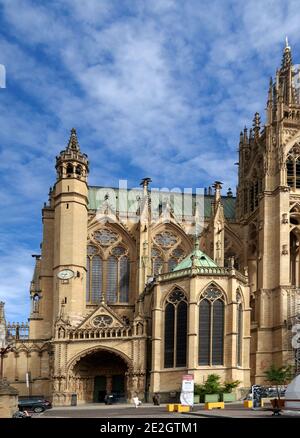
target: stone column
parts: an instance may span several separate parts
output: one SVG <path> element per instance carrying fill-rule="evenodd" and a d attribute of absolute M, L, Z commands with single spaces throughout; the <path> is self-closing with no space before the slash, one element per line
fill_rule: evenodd
<path fill-rule="evenodd" d="M 0 418 L 11 418 L 13 414 L 17 411 L 18 411 L 18 392 L 16 389 L 9 385 L 7 381 L 3 379 L 0 383 Z"/>
<path fill-rule="evenodd" d="M 188 305 L 188 312 L 189 316 L 188 321 L 189 321 L 188 330 L 188 340 L 187 351 L 188 355 L 187 360 L 187 367 L 189 371 L 193 372 L 197 368 L 198 362 L 198 307 L 196 298 L 196 294 L 197 278 L 193 277 L 190 281 L 190 297 Z"/>

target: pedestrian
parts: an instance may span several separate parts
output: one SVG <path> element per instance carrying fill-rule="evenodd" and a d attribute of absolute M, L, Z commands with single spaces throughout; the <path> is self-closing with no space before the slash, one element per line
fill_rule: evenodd
<path fill-rule="evenodd" d="M 137 395 L 135 395 L 132 400 L 133 400 L 133 402 L 136 408 L 142 404 L 142 403 L 139 399 Z"/>
<path fill-rule="evenodd" d="M 160 404 L 160 395 L 157 393 L 156 392 L 153 396 L 152 401 L 153 399 L 153 403 L 155 406 L 159 406 Z"/>

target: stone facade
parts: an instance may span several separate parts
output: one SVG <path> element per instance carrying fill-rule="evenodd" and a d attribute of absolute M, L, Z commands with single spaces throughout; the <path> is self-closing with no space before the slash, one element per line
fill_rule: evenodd
<path fill-rule="evenodd" d="M 36 265 L 30 291 L 32 310 L 29 320 L 29 338 L 20 336 L 16 328 L 8 325 L 8 334 L 16 338 L 15 348 L 4 357 L 4 374 L 22 395 L 34 394 L 52 398 L 55 405 L 71 404 L 72 394 L 76 394 L 78 402 L 102 401 L 106 393 L 114 393 L 127 400 L 136 392 L 142 399 L 157 391 L 166 400 L 179 391 L 183 374 L 194 373 L 196 382 L 201 383 L 209 373 L 217 372 L 225 380 L 239 380 L 245 389 L 253 382 L 262 383 L 264 370 L 272 363 L 283 364 L 293 360 L 290 344 L 289 322 L 299 302 L 300 284 L 299 234 L 300 230 L 300 99 L 294 78 L 297 72 L 292 64 L 291 49 L 286 45 L 281 66 L 269 88 L 266 124 L 261 128 L 259 113 L 255 114 L 252 130 L 241 132 L 239 148 L 239 178 L 236 199 L 229 188 L 226 196 L 221 196 L 221 183 L 216 181 L 212 189 L 205 190 L 204 199 L 191 195 L 151 191 L 149 178 L 143 179 L 141 189 L 132 190 L 95 187 L 88 186 L 89 163 L 86 155 L 81 152 L 74 128 L 67 146 L 56 159 L 57 180 L 42 211 L 43 223 L 42 253 L 36 256 Z M 25 382 L 25 375 L 29 370 L 31 378 L 29 389 Z M 184 203 L 191 207 L 183 212 Z"/>

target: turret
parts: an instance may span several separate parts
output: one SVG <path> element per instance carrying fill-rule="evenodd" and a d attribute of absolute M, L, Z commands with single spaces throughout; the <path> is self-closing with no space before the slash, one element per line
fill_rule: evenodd
<path fill-rule="evenodd" d="M 75 324 L 83 318 L 85 311 L 86 265 L 86 259 L 88 208 L 88 193 L 87 178 L 89 169 L 87 155 L 81 152 L 76 132 L 73 127 L 66 149 L 62 151 L 56 159 L 57 179 L 53 193 L 55 217 L 54 234 L 55 238 L 54 245 L 54 306 L 53 311 L 54 323 L 59 315 L 59 303 L 65 302 L 65 313 L 71 324 Z"/>
<path fill-rule="evenodd" d="M 81 153 L 76 131 L 75 128 L 72 128 L 70 137 L 69 142 L 65 150 L 61 151 L 60 153 L 56 158 L 57 181 L 64 178 L 76 178 L 82 181 L 87 181 L 87 176 L 89 171 L 88 164 L 89 166 L 87 155 L 82 153 Z"/>
<path fill-rule="evenodd" d="M 221 196 L 222 182 L 216 181 L 213 186 L 215 190 L 214 196 L 214 200 L 212 203 L 212 209 L 211 222 L 210 227 L 212 232 L 213 250 L 212 258 L 218 266 L 224 266 L 224 224 L 225 220 L 222 201 L 221 200 Z"/>
<path fill-rule="evenodd" d="M 146 283 L 151 274 L 151 254 L 150 231 L 150 225 L 151 221 L 150 212 L 150 206 L 149 185 L 152 179 L 147 177 L 143 178 L 140 184 L 143 188 L 143 192 L 142 205 L 140 213 L 140 223 L 139 246 L 139 294 L 143 291 Z"/>

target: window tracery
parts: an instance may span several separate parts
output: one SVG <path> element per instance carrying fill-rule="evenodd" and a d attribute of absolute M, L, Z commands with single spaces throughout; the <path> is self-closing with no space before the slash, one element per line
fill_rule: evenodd
<path fill-rule="evenodd" d="M 177 243 L 177 239 L 178 240 L 176 235 L 168 231 L 163 231 L 163 232 L 156 234 L 154 238 L 155 242 L 163 248 L 169 248 L 173 246 Z"/>
<path fill-rule="evenodd" d="M 181 289 L 176 288 L 171 292 L 167 298 L 165 305 L 164 343 L 164 368 L 182 367 L 186 366 L 187 344 L 187 299 L 184 293 Z"/>
<path fill-rule="evenodd" d="M 224 341 L 224 328 L 225 306 L 223 293 L 217 286 L 212 284 L 202 293 L 199 308 L 199 344 L 198 357 L 199 365 L 223 365 Z"/>
<path fill-rule="evenodd" d="M 187 252 L 184 248 L 184 245 L 180 237 L 171 231 L 163 231 L 156 234 L 153 238 L 154 245 L 151 252 L 152 272 L 154 276 L 164 272 L 171 272 L 181 260 L 185 257 Z"/>
<path fill-rule="evenodd" d="M 237 332 L 236 341 L 236 352 L 237 366 L 241 366 L 242 364 L 242 350 L 243 328 L 243 314 L 242 297 L 241 293 L 239 289 L 237 289 L 236 294 L 237 307 L 236 316 L 236 328 Z"/>
<path fill-rule="evenodd" d="M 290 150 L 287 156 L 286 163 L 287 185 L 293 189 L 300 188 L 300 146 L 299 144 L 295 144 Z"/>
<path fill-rule="evenodd" d="M 107 228 L 103 228 L 94 232 L 92 236 L 94 243 L 88 244 L 87 251 L 87 268 L 86 299 L 88 303 L 99 303 L 103 298 L 109 303 L 129 303 L 129 297 L 130 269 L 130 263 L 128 250 L 121 241 L 121 237 L 115 232 Z"/>

